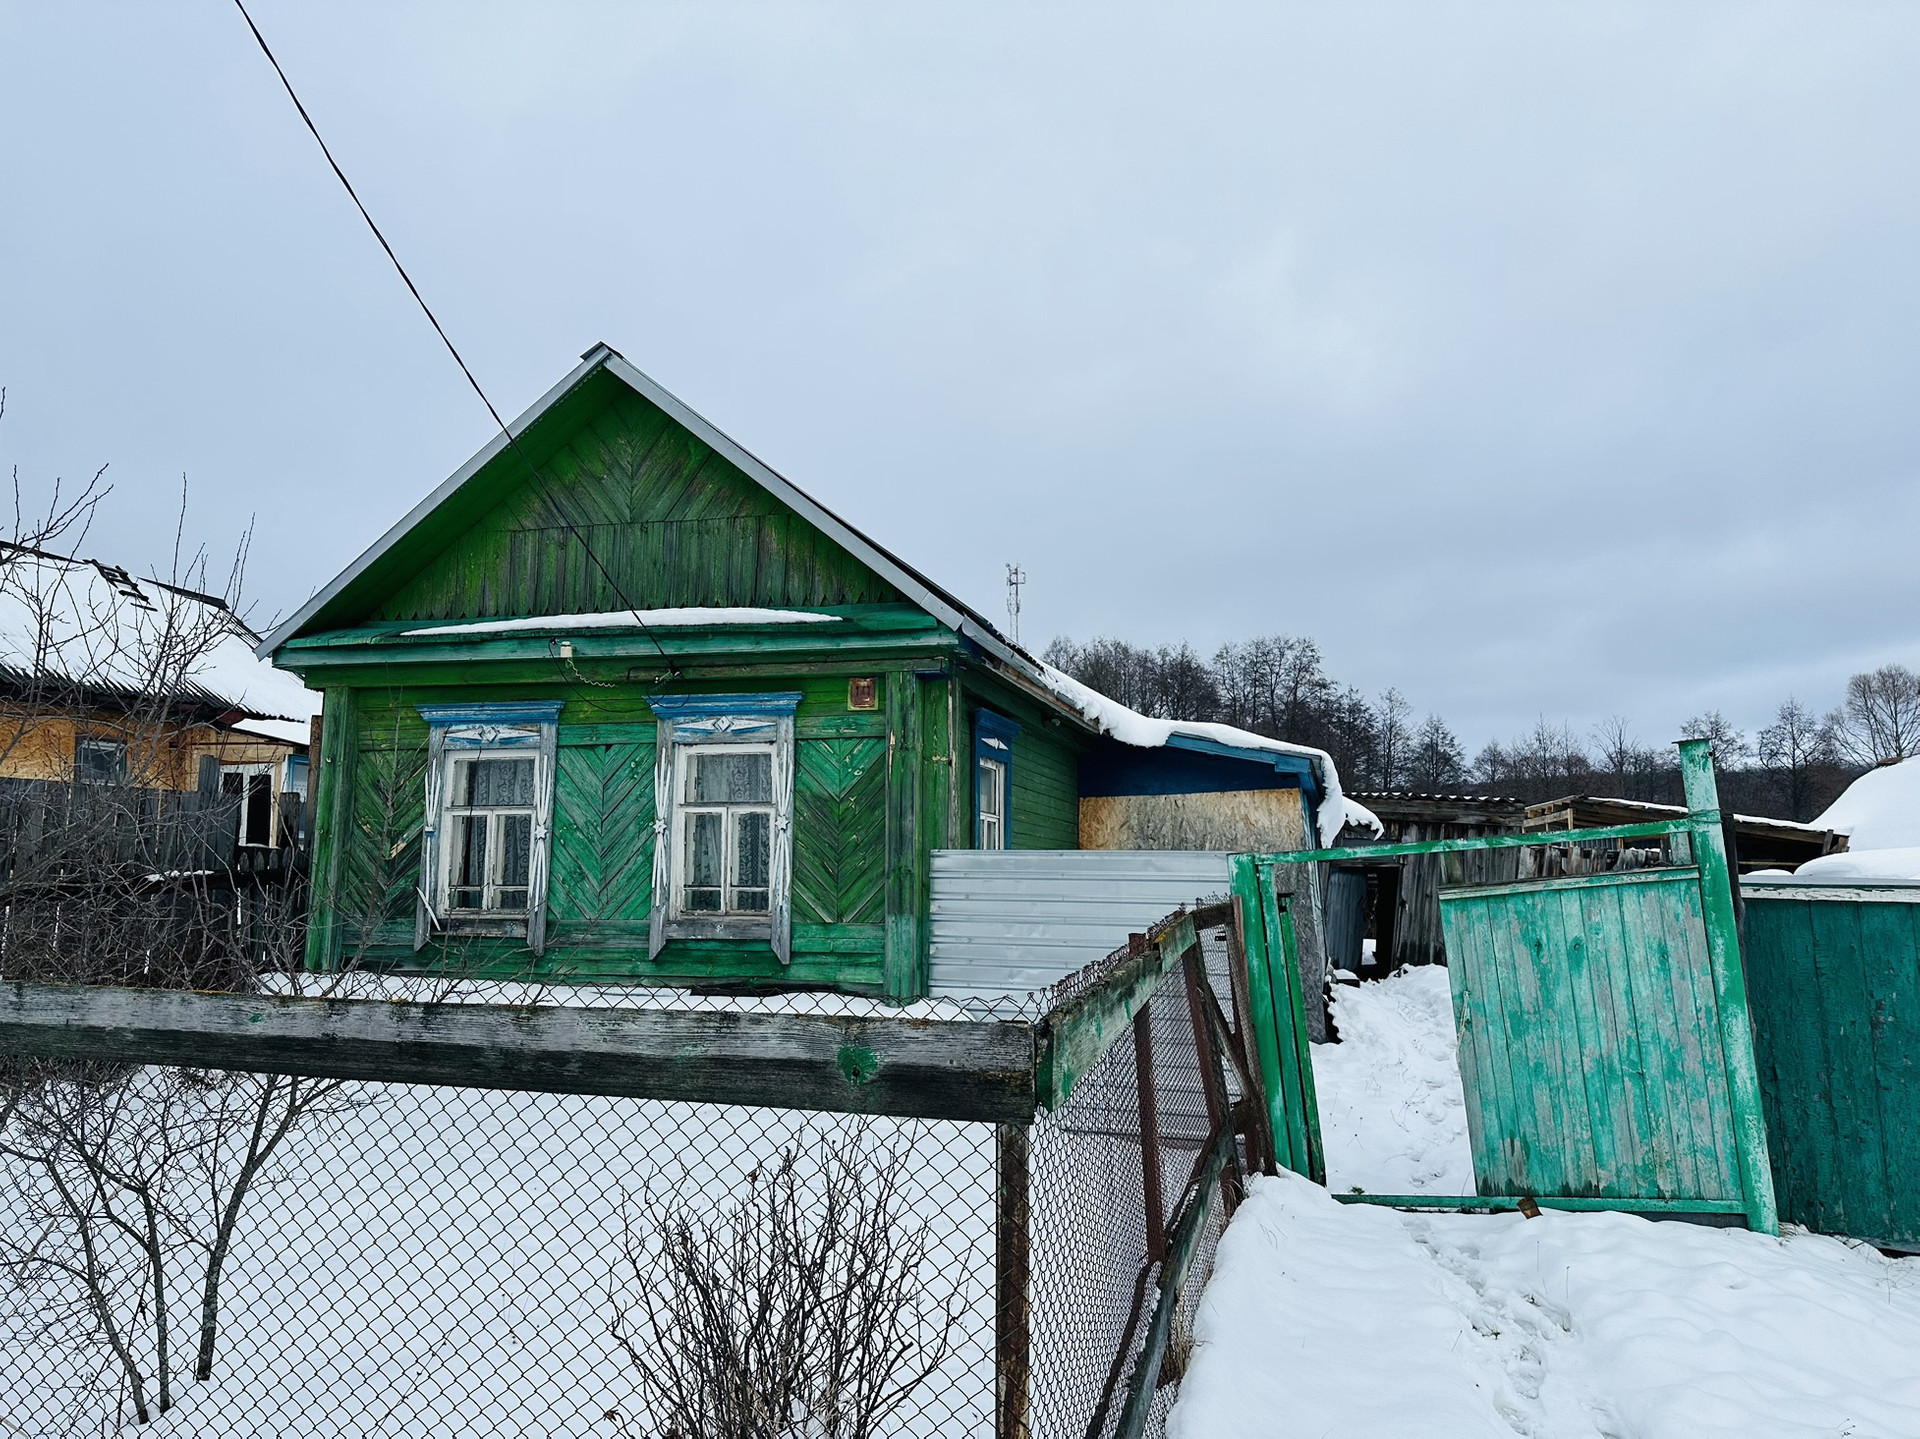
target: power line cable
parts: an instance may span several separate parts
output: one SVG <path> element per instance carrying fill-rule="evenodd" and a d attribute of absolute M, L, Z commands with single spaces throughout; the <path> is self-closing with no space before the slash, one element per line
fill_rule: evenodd
<path fill-rule="evenodd" d="M 444 329 L 328 147 L 273 51 L 241 0 L 233 2 L 331 168 L 418 305 L 536 485 L 552 497 L 552 490 L 529 458 Z M 554 511 L 571 537 L 579 544 L 668 667 L 669 676 L 677 678 L 680 672 L 657 638 L 641 618 L 639 610 L 591 546 L 581 529 L 566 515 L 563 505 L 555 504 Z"/>

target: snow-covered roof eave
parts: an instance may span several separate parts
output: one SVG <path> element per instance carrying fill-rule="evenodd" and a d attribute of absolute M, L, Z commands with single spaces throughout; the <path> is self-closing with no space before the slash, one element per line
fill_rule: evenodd
<path fill-rule="evenodd" d="M 1042 680 L 1052 692 L 1081 714 L 1093 729 L 1122 743 L 1142 748 L 1187 748 L 1226 753 L 1255 762 L 1281 755 L 1306 760 L 1319 789 L 1317 837 L 1323 847 L 1332 847 L 1343 829 L 1350 823 L 1380 836 L 1385 827 L 1369 809 L 1345 796 L 1334 760 L 1323 750 L 1265 736 L 1233 726 L 1207 722 L 1164 720 L 1147 717 L 1083 684 L 1050 665 L 1041 662 Z"/>
<path fill-rule="evenodd" d="M 506 634 L 664 628 L 722 628 L 798 624 L 839 623 L 839 616 L 804 610 L 755 607 L 678 607 L 437 623 L 398 631 L 400 638 L 433 638 Z"/>

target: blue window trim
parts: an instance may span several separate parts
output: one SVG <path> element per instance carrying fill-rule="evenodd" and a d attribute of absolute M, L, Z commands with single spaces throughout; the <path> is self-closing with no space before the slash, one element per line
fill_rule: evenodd
<path fill-rule="evenodd" d="M 802 698 L 800 691 L 744 694 L 682 696 L 649 696 L 646 701 L 658 719 L 669 722 L 726 715 L 754 718 L 793 717 Z"/>
<path fill-rule="evenodd" d="M 981 848 L 981 833 L 978 778 L 980 760 L 990 759 L 1004 766 L 1003 812 L 1001 818 L 1004 848 L 1011 848 L 1011 814 L 1014 777 L 1013 752 L 1021 727 L 1010 719 L 983 708 L 975 710 L 972 775 L 973 781 L 974 848 Z"/>
<path fill-rule="evenodd" d="M 456 705 L 420 705 L 417 710 L 430 727 L 478 724 L 522 725 L 529 724 L 556 724 L 565 701 L 526 701 Z"/>

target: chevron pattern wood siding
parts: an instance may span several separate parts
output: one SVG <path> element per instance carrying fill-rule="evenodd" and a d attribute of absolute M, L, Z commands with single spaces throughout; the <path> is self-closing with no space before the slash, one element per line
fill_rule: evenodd
<path fill-rule="evenodd" d="M 380 605 L 372 618 L 424 619 L 606 611 L 632 603 L 646 607 L 732 605 L 783 607 L 898 602 L 898 592 L 833 541 L 780 503 L 653 405 L 623 388 L 601 406 L 569 415 L 570 427 L 539 463 L 543 483 L 522 482 L 466 532 L 450 536 L 441 554 Z"/>
<path fill-rule="evenodd" d="M 886 740 L 878 738 L 804 739 L 796 745 L 793 911 L 795 921 L 816 924 L 878 924 L 884 921 Z"/>
<path fill-rule="evenodd" d="M 550 918 L 565 940 L 633 938 L 644 941 L 650 911 L 655 818 L 654 769 L 656 747 L 651 726 L 632 726 L 631 737 L 587 744 L 563 743 L 558 754 L 555 796 L 555 822 L 549 907 Z"/>
<path fill-rule="evenodd" d="M 389 937 L 380 927 L 403 922 L 410 937 L 421 865 L 426 755 L 424 748 L 363 749 L 356 758 L 352 779 L 351 832 L 343 852 L 338 910 L 344 923 L 343 950 L 349 963 Z"/>

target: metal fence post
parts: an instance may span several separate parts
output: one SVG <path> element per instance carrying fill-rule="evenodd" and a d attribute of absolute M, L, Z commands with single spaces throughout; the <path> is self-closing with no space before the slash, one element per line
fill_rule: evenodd
<path fill-rule="evenodd" d="M 997 1125 L 996 1164 L 995 1285 L 995 1439 L 1028 1439 L 1031 1369 L 1030 1133 L 1024 1125 Z"/>
<path fill-rule="evenodd" d="M 1156 1264 L 1165 1258 L 1167 1242 L 1151 1027 L 1151 1001 L 1142 1004 L 1133 1021 L 1133 1034 L 1147 1258 Z"/>

